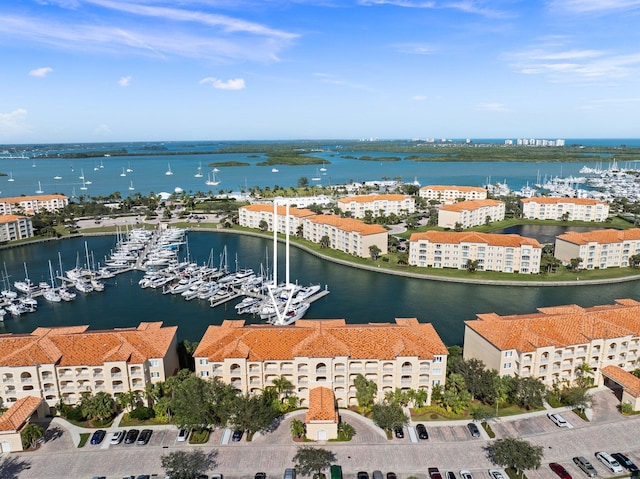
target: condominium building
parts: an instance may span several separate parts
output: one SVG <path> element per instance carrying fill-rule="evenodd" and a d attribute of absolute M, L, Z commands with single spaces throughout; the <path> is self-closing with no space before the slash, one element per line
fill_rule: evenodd
<path fill-rule="evenodd" d="M 409 195 L 391 194 L 383 194 L 379 195 L 366 195 L 345 197 L 338 200 L 338 207 L 342 213 L 349 213 L 355 218 L 362 218 L 366 217 L 368 212 L 374 217 L 385 216 L 392 214 L 399 216 L 409 214 L 415 212 L 415 199 Z"/>
<path fill-rule="evenodd" d="M 85 391 L 104 391 L 114 396 L 130 390 L 143 393 L 147 384 L 165 380 L 179 369 L 177 350 L 177 326 L 163 327 L 161 322 L 142 323 L 136 328 L 127 328 L 99 331 L 90 331 L 87 326 L 76 326 L 52 328 L 38 328 L 29 334 L 0 334 L 0 375 L 2 379 L 0 394 L 0 406 L 9 406 L 25 396 L 42 397 L 50 407 L 61 401 L 74 405 Z"/>
<path fill-rule="evenodd" d="M 31 218 L 14 215 L 0 215 L 0 242 L 14 241 L 17 240 L 32 237 L 34 236 Z"/>
<path fill-rule="evenodd" d="M 500 377 L 504 375 L 539 378 L 547 387 L 560 382 L 573 383 L 581 373 L 580 366 L 586 364 L 590 367 L 595 384 L 602 385 L 604 380 L 601 371 L 608 366 L 616 366 L 626 371 L 632 371 L 636 368 L 640 352 L 640 302 L 630 299 L 622 299 L 611 305 L 603 305 L 585 308 L 575 305 L 569 305 L 539 308 L 537 313 L 520 315 L 502 316 L 495 313 L 479 314 L 476 320 L 465 321 L 464 346 L 464 359 L 481 359 L 487 368 L 496 369 Z"/>
<path fill-rule="evenodd" d="M 370 246 L 375 246 L 380 250 L 380 254 L 386 254 L 388 250 L 388 232 L 383 226 L 375 224 L 367 224 L 360 220 L 349 218 L 343 218 L 336 215 L 316 215 L 305 218 L 303 222 L 303 238 L 319 244 L 325 236 L 329 238 L 329 247 L 360 257 L 370 257 Z"/>
<path fill-rule="evenodd" d="M 500 201 L 489 199 L 480 200 L 466 201 L 443 206 L 439 209 L 438 216 L 438 227 L 454 229 L 457 225 L 464 229 L 484 224 L 503 220 L 505 216 L 505 204 Z"/>
<path fill-rule="evenodd" d="M 409 245 L 409 264 L 422 267 L 447 268 L 468 269 L 468 260 L 477 261 L 477 270 L 529 274 L 535 274 L 539 272 L 542 247 L 537 240 L 512 234 L 490 234 L 471 232 L 450 232 L 429 231 L 421 233 L 415 233 L 411 235 Z"/>
<path fill-rule="evenodd" d="M 583 232 L 570 231 L 556 237 L 555 244 L 554 256 L 567 264 L 574 258 L 582 258 L 581 268 L 588 269 L 615 267 L 628 267 L 630 257 L 640 253 L 640 228 L 625 230 L 606 229 Z"/>
<path fill-rule="evenodd" d="M 273 204 L 253 204 L 239 207 L 239 225 L 251 228 L 259 229 L 262 222 L 264 221 L 266 225 L 267 231 L 273 231 L 273 227 L 274 208 Z M 302 224 L 303 219 L 315 215 L 313 211 L 306 209 L 289 208 L 289 217 L 286 216 L 286 206 L 277 206 L 277 232 L 284 234 L 289 230 L 289 234 L 295 235 Z"/>
<path fill-rule="evenodd" d="M 434 200 L 444 204 L 451 204 L 461 200 L 466 201 L 479 200 L 483 200 L 487 198 L 487 190 L 481 187 L 446 185 L 428 185 L 419 189 L 419 196 L 428 200 Z"/>
<path fill-rule="evenodd" d="M 361 374 L 378 385 L 378 400 L 386 393 L 397 389 L 427 389 L 430 399 L 432 387 L 445 384 L 447 349 L 432 325 L 418 322 L 415 318 L 396 318 L 395 323 L 347 324 L 343 319 L 323 320 L 298 320 L 294 326 L 248 325 L 242 320 L 225 321 L 219 326 L 209 326 L 194 353 L 196 373 L 201 378 L 217 378 L 244 393 L 256 392 L 272 385 L 274 380 L 283 377 L 290 381 L 303 406 L 308 406 L 310 399 L 310 390 L 321 386 L 333 390 L 337 404 L 341 407 L 357 404 L 354 378 Z"/>
<path fill-rule="evenodd" d="M 524 218 L 533 219 L 544 219 L 578 221 L 586 221 L 603 222 L 608 218 L 609 212 L 609 204 L 598 200 L 586 198 L 533 197 L 531 198 L 524 198 L 520 200 L 521 207 Z"/>
<path fill-rule="evenodd" d="M 69 203 L 69 198 L 63 195 L 56 194 L 52 195 L 25 196 L 0 198 L 0 215 L 23 214 L 31 215 L 46 211 L 53 212 L 62 209 Z"/>

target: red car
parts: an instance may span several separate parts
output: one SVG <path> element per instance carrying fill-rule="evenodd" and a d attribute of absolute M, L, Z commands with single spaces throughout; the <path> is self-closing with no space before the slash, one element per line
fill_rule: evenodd
<path fill-rule="evenodd" d="M 569 473 L 561 464 L 557 463 L 550 463 L 549 465 L 552 471 L 562 479 L 572 479 L 572 477 Z"/>

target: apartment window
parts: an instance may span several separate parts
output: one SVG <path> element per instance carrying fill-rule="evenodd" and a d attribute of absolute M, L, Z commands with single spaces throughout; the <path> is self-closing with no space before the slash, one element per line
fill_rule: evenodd
<path fill-rule="evenodd" d="M 505 351 L 504 356 L 507 358 L 509 358 L 513 356 L 513 351 Z"/>
<path fill-rule="evenodd" d="M 153 367 L 158 367 L 159 365 L 159 360 L 157 359 L 150 359 L 149 362 L 150 366 Z"/>
<path fill-rule="evenodd" d="M 201 377 L 209 377 L 209 371 L 201 371 L 200 374 Z"/>
<path fill-rule="evenodd" d="M 151 372 L 150 374 L 150 378 L 153 379 L 161 378 L 160 377 L 160 373 L 158 372 Z"/>
<path fill-rule="evenodd" d="M 511 362 L 507 362 L 503 364 L 503 369 L 510 369 L 512 368 L 512 364 Z"/>
<path fill-rule="evenodd" d="M 443 357 L 441 356 L 434 356 L 434 358 L 433 362 L 436 363 L 442 363 L 443 361 Z"/>
<path fill-rule="evenodd" d="M 434 368 L 433 371 L 433 375 L 441 375 L 442 373 L 442 368 Z"/>
<path fill-rule="evenodd" d="M 206 358 L 200 358 L 199 360 L 199 364 L 202 365 L 207 365 L 208 363 L 208 359 Z"/>

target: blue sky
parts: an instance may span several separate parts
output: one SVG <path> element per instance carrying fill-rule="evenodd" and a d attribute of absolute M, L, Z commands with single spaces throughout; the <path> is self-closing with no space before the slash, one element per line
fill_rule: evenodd
<path fill-rule="evenodd" d="M 0 5 L 0 143 L 117 141 L 369 138 L 620 138 L 640 136 L 640 0 L 51 0 L 10 0 Z"/>

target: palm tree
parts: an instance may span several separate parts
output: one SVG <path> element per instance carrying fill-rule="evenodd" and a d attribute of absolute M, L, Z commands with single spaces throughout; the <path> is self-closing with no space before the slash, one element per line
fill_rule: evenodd
<path fill-rule="evenodd" d="M 306 427 L 304 423 L 300 420 L 298 419 L 292 419 L 291 423 L 290 424 L 290 430 L 293 437 L 298 438 L 302 438 L 306 433 Z"/>
<path fill-rule="evenodd" d="M 35 423 L 29 423 L 22 429 L 21 434 L 20 432 L 23 448 L 24 449 L 30 448 L 35 448 L 39 438 L 43 437 L 43 429 Z"/>
<path fill-rule="evenodd" d="M 294 390 L 294 385 L 285 377 L 281 375 L 280 377 L 273 380 L 272 382 L 277 392 L 279 399 L 284 394 L 285 398 L 288 394 L 288 393 Z"/>
<path fill-rule="evenodd" d="M 583 388 L 587 388 L 593 385 L 594 380 L 593 375 L 593 369 L 587 362 L 583 362 L 575 367 L 576 381 L 579 387 Z"/>
<path fill-rule="evenodd" d="M 349 424 L 341 421 L 338 425 L 338 435 L 342 437 L 343 439 L 348 441 L 352 439 L 352 438 L 355 434 L 355 428 Z"/>

